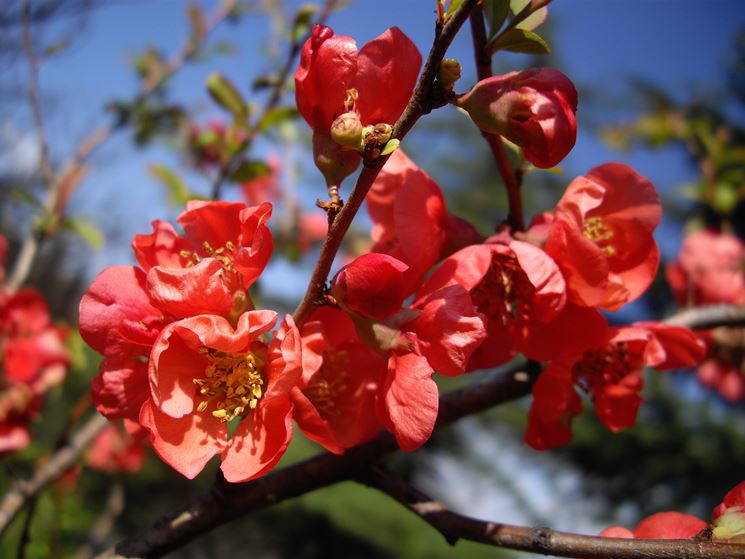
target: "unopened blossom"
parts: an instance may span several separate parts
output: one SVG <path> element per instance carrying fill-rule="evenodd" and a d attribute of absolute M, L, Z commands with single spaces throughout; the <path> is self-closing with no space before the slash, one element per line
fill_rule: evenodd
<path fill-rule="evenodd" d="M 691 539 L 707 528 L 706 522 L 694 516 L 672 511 L 654 514 L 642 520 L 632 531 L 620 526 L 613 526 L 602 531 L 599 535 L 603 537 L 638 539 Z"/>
<path fill-rule="evenodd" d="M 300 335 L 290 316 L 286 317 L 268 345 L 263 338 L 275 325 L 277 314 L 272 311 L 250 311 L 241 315 L 235 328 L 222 316 L 201 315 L 174 322 L 165 328 L 154 345 L 149 363 L 150 398 L 141 406 L 140 423 L 149 431 L 152 447 L 164 461 L 188 478 L 194 478 L 214 455 L 222 455 L 221 470 L 229 482 L 245 481 L 260 476 L 274 466 L 286 449 L 292 435 L 291 421 L 292 405 L 288 394 L 300 379 L 302 363 Z M 228 436 L 228 423 L 237 422 L 235 430 Z"/>
<path fill-rule="evenodd" d="M 659 251 L 652 233 L 661 220 L 661 205 L 653 184 L 627 165 L 619 163 L 606 163 L 592 169 L 588 174 L 572 181 L 557 205 L 554 219 L 550 227 L 544 249 L 558 264 L 566 280 L 569 299 L 579 305 L 601 308 L 612 311 L 637 298 L 648 288 L 655 276 L 659 262 Z"/>
<path fill-rule="evenodd" d="M 745 544 L 745 480 L 736 486 L 726 494 L 721 503 L 714 508 L 712 515 L 712 534 L 714 539 L 721 540 L 725 540 L 735 543 L 741 543 Z"/>
<path fill-rule="evenodd" d="M 640 393 L 644 383 L 642 370 L 646 365 L 661 371 L 696 365 L 703 357 L 705 349 L 703 343 L 687 328 L 666 325 L 659 323 L 637 323 L 630 326 L 609 328 L 602 342 L 578 355 L 561 357 L 551 362 L 541 374 L 533 388 L 533 401 L 529 414 L 525 440 L 531 447 L 541 450 L 557 447 L 568 443 L 572 439 L 571 421 L 583 411 L 578 389 L 592 397 L 596 413 L 601 422 L 614 432 L 634 425 L 638 410 L 643 400 Z"/>
<path fill-rule="evenodd" d="M 484 131 L 501 135 L 522 148 L 525 158 L 539 168 L 549 168 L 555 166 L 570 152 L 576 141 L 576 128 L 577 92 L 571 80 L 557 70 L 550 68 L 536 68 L 487 78 L 478 82 L 470 92 L 458 98 L 456 104 L 467 111 L 476 125 Z"/>

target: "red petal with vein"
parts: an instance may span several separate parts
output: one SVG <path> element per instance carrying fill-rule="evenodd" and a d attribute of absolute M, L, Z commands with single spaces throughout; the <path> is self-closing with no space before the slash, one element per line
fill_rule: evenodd
<path fill-rule="evenodd" d="M 192 246 L 188 241 L 179 235 L 171 224 L 160 220 L 152 221 L 153 233 L 149 234 L 138 234 L 133 237 L 132 246 L 135 257 L 142 268 L 146 272 L 155 266 L 162 266 L 168 268 L 180 268 L 184 266 L 184 259 L 181 255 L 182 251 L 192 252 Z"/>
<path fill-rule="evenodd" d="M 139 421 L 140 410 L 144 402 L 149 398 L 150 392 L 147 371 L 147 364 L 143 361 L 132 359 L 117 359 L 103 359 L 99 369 L 99 373 L 93 380 L 91 386 L 91 396 L 93 404 L 99 412 L 110 420 L 124 418 Z"/>

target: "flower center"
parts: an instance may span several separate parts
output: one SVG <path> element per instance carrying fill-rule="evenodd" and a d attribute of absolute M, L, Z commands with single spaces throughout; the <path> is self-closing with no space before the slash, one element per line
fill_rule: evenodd
<path fill-rule="evenodd" d="M 255 409 L 263 393 L 264 379 L 261 372 L 266 359 L 255 352 L 249 352 L 245 354 L 233 354 L 215 350 L 211 348 L 201 347 L 198 351 L 206 357 L 208 364 L 205 370 L 205 378 L 194 378 L 193 382 L 199 387 L 199 393 L 204 399 L 199 404 L 197 408 L 199 412 L 204 412 L 212 404 L 213 408 L 212 415 L 225 422 L 246 415 L 250 409 Z"/>
<path fill-rule="evenodd" d="M 233 265 L 233 254 L 236 248 L 232 241 L 227 241 L 225 245 L 216 249 L 211 246 L 209 242 L 205 241 L 202 245 L 202 250 L 205 256 L 201 256 L 197 251 L 192 251 L 182 250 L 179 254 L 186 262 L 186 268 L 194 266 L 200 262 L 203 257 L 211 257 L 219 261 L 227 271 L 232 271 Z"/>
<path fill-rule="evenodd" d="M 594 393 L 601 387 L 618 383 L 633 370 L 640 368 L 641 364 L 640 358 L 631 353 L 627 343 L 610 344 L 603 348 L 586 352 L 581 360 L 574 365 L 573 370 L 574 377 L 579 386 L 588 393 Z"/>
<path fill-rule="evenodd" d="M 339 415 L 340 411 L 337 407 L 336 402 L 340 394 L 348 388 L 347 382 L 349 375 L 348 369 L 350 361 L 348 352 L 343 350 L 324 352 L 322 366 L 311 379 L 308 385 L 303 391 L 304 395 L 309 399 L 318 410 L 325 414 L 332 415 Z"/>
<path fill-rule="evenodd" d="M 528 306 L 534 295 L 534 288 L 514 256 L 493 254 L 489 269 L 477 286 L 471 290 L 471 297 L 474 304 L 479 310 L 493 320 L 508 326 L 522 317 L 527 318 L 530 310 Z"/>
<path fill-rule="evenodd" d="M 614 233 L 604 222 L 602 218 L 598 217 L 591 217 L 586 220 L 583 227 L 583 235 L 587 238 L 595 243 L 603 252 L 607 256 L 611 256 L 615 254 L 615 247 L 611 245 L 610 240 L 614 238 Z"/>

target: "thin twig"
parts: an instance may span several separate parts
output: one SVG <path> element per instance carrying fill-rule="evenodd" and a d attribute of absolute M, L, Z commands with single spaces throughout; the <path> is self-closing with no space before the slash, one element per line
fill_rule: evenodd
<path fill-rule="evenodd" d="M 94 415 L 71 438 L 69 443 L 54 453 L 50 459 L 36 471 L 30 480 L 17 482 L 11 487 L 0 502 L 0 534 L 1 536 L 21 509 L 45 487 L 57 479 L 76 463 L 83 450 L 108 423 L 107 419 L 99 415 Z"/>
<path fill-rule="evenodd" d="M 525 229 L 523 213 L 521 190 L 522 174 L 520 170 L 513 168 L 505 151 L 504 142 L 501 136 L 481 130 L 481 134 L 484 138 L 493 154 L 495 162 L 506 189 L 509 207 L 507 222 L 513 231 L 521 231 Z M 492 76 L 491 58 L 486 49 L 486 34 L 482 7 L 478 6 L 471 12 L 470 19 L 472 40 L 478 80 L 483 80 Z"/>
<path fill-rule="evenodd" d="M 293 314 L 296 323 L 300 326 L 309 318 L 322 296 L 333 261 L 347 231 L 373 183 L 389 156 L 382 156 L 374 160 L 366 161 L 351 194 L 329 228 L 325 241 L 303 298 Z M 392 138 L 401 140 L 421 117 L 435 108 L 434 85 L 440 64 L 449 46 L 478 0 L 464 0 L 461 5 L 438 30 L 416 87 L 405 109 L 393 127 Z"/>
<path fill-rule="evenodd" d="M 112 485 L 103 511 L 90 531 L 88 543 L 75 554 L 75 559 L 87 559 L 91 557 L 100 549 L 113 528 L 115 520 L 120 516 L 124 509 L 125 499 L 124 490 L 124 486 L 121 480 L 116 480 Z"/>
<path fill-rule="evenodd" d="M 84 138 L 73 155 L 56 175 L 52 172 L 50 164 L 48 171 L 44 169 L 44 157 L 46 141 L 41 125 L 41 111 L 37 119 L 35 110 L 34 110 L 40 137 L 40 148 L 42 168 L 47 186 L 46 193 L 42 206 L 43 215 L 59 220 L 64 210 L 61 197 L 69 198 L 72 190 L 69 186 L 70 180 L 81 172 L 84 164 L 115 132 L 124 127 L 126 120 L 118 118 L 113 122 L 96 130 Z M 40 229 L 32 229 L 24 239 L 13 268 L 8 276 L 7 287 L 11 292 L 17 290 L 27 278 L 40 244 L 53 228 L 47 226 Z M 134 99 L 133 105 L 138 105 L 159 89 L 164 82 L 171 77 L 195 54 L 192 41 L 187 41 L 179 52 L 164 65 L 163 70 L 151 79 L 144 81 L 139 92 Z M 217 25 L 227 17 L 232 9 L 232 2 L 222 2 L 205 24 L 205 30 L 200 40 L 204 41 Z M 31 57 L 33 58 L 32 85 L 30 92 L 35 91 L 36 102 L 31 104 L 38 105 L 38 85 L 35 78 L 37 61 L 31 48 Z"/>
<path fill-rule="evenodd" d="M 629 539 L 581 535 L 553 530 L 545 527 L 525 527 L 480 520 L 461 515 L 448 509 L 444 504 L 431 498 L 388 470 L 377 466 L 369 469 L 358 481 L 379 490 L 393 498 L 439 531 L 451 545 L 462 539 L 493 546 L 561 557 L 580 557 L 590 559 L 745 559 L 745 545 L 709 542 L 690 539 L 662 540 Z"/>
<path fill-rule="evenodd" d="M 38 502 L 38 497 L 34 496 L 29 502 L 27 508 L 27 513 L 24 519 L 21 535 L 19 541 L 16 555 L 17 559 L 25 559 L 26 555 L 27 547 L 30 542 L 31 536 L 31 527 L 33 518 L 35 514 Z"/>

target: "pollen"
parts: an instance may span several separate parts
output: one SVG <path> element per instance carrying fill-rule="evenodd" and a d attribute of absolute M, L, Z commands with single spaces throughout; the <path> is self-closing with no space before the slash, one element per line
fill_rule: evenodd
<path fill-rule="evenodd" d="M 202 399 L 196 408 L 200 412 L 205 412 L 210 408 L 213 416 L 225 422 L 244 416 L 251 410 L 256 408 L 264 392 L 264 379 L 262 372 L 265 360 L 254 352 L 243 354 L 234 354 L 218 351 L 211 348 L 203 347 L 198 351 L 208 359 L 203 378 L 194 378 L 193 381 L 197 388 Z"/>
<path fill-rule="evenodd" d="M 233 267 L 233 256 L 237 246 L 231 241 L 227 241 L 223 247 L 213 248 L 209 242 L 205 241 L 201 245 L 202 252 L 202 256 L 195 250 L 193 251 L 183 250 L 178 253 L 185 262 L 185 267 L 192 267 L 201 262 L 202 258 L 208 257 L 213 258 L 219 261 L 227 271 L 232 271 Z"/>
<path fill-rule="evenodd" d="M 318 410 L 327 415 L 337 415 L 341 413 L 336 403 L 340 394 L 346 391 L 348 386 L 350 358 L 347 351 L 325 352 L 323 356 L 323 364 L 316 374 L 312 377 L 308 385 L 303 391 L 305 395 Z"/>
<path fill-rule="evenodd" d="M 598 217 L 591 217 L 586 220 L 583 227 L 583 235 L 598 245 L 606 256 L 611 256 L 615 254 L 615 247 L 609 243 L 614 237 L 614 233 L 604 222 L 602 218 Z"/>

